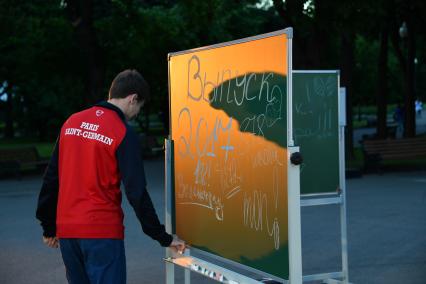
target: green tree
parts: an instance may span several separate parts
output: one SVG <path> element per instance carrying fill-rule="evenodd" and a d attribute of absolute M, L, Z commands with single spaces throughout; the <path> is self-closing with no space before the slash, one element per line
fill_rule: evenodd
<path fill-rule="evenodd" d="M 100 48 L 97 38 L 97 34 L 94 25 L 94 20 L 95 12 L 103 11 L 100 9 L 95 10 L 95 1 L 100 7 L 97 8 L 105 7 L 105 1 L 87 0 L 65 0 L 62 5 L 66 11 L 70 22 L 73 28 L 76 41 L 84 59 L 84 64 L 82 67 L 81 71 L 84 75 L 85 89 L 87 95 L 85 98 L 87 103 L 93 103 L 101 99 L 104 86 L 104 82 L 105 62 L 103 49 Z"/>
<path fill-rule="evenodd" d="M 75 95 L 81 91 L 81 85 L 77 75 L 79 71 L 78 67 L 80 58 L 76 56 L 76 49 L 71 40 L 71 27 L 66 20 L 59 1 L 1 1 L 3 6 L 0 12 L 2 25 L 0 30 L 1 36 L 4 40 L 0 43 L 0 78 L 7 81 L 14 94 L 11 112 L 13 116 L 12 123 L 17 123 L 20 135 L 38 135 L 42 140 L 56 135 L 57 128 L 76 105 L 81 105 L 80 97 Z"/>
<path fill-rule="evenodd" d="M 295 0 L 273 0 L 274 6 L 283 20 L 286 26 L 292 26 L 295 30 L 293 50 L 294 56 L 294 69 L 324 69 L 335 68 L 340 65 L 342 86 L 346 87 L 346 111 L 347 115 L 346 140 L 346 150 L 349 157 L 353 156 L 353 137 L 352 114 L 352 105 L 354 90 L 355 48 L 355 41 L 358 21 L 360 16 L 361 3 L 350 1 L 343 1 L 337 2 L 330 0 L 317 1 Z"/>

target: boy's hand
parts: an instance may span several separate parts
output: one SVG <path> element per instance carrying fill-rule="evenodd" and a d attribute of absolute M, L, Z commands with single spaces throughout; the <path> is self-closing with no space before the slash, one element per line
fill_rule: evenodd
<path fill-rule="evenodd" d="M 49 247 L 53 248 L 57 248 L 59 247 L 58 240 L 56 237 L 47 237 L 43 236 L 43 243 Z"/>
<path fill-rule="evenodd" d="M 173 240 L 169 247 L 170 248 L 176 253 L 183 254 L 185 251 L 186 245 L 184 241 L 180 239 L 176 236 L 173 236 Z"/>

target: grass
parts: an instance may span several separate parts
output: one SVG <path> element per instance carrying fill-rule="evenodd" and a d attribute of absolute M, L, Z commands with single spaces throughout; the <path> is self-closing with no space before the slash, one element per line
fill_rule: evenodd
<path fill-rule="evenodd" d="M 377 113 L 377 106 L 375 105 L 367 105 L 365 106 L 355 106 L 353 107 L 353 111 L 354 115 L 358 115 L 358 113 L 360 113 L 366 115 L 376 115 Z M 397 106 L 397 104 L 388 104 L 387 107 L 387 113 L 393 113 L 395 109 Z"/>
<path fill-rule="evenodd" d="M 377 107 L 374 105 L 370 105 L 368 106 L 354 107 L 353 110 L 354 114 L 355 113 L 361 112 L 361 114 L 372 115 L 377 113 Z"/>
<path fill-rule="evenodd" d="M 353 107 L 353 127 L 354 129 L 367 127 L 371 127 L 375 126 L 375 121 L 377 117 L 377 107 L 374 105 L 371 105 L 367 106 L 363 106 L 359 107 L 357 106 Z M 392 119 L 394 112 L 397 106 L 396 104 L 391 104 L 387 105 L 387 119 L 390 120 Z"/>
<path fill-rule="evenodd" d="M 50 157 L 54 147 L 55 143 L 56 142 L 40 142 L 33 139 L 27 138 L 16 138 L 14 139 L 0 139 L 0 149 L 10 149 L 26 147 L 36 147 L 37 150 L 39 154 L 42 159 L 45 159 Z"/>
<path fill-rule="evenodd" d="M 360 128 L 364 128 L 368 126 L 368 121 L 366 120 L 355 120 L 354 118 L 353 123 L 353 128 L 355 129 Z"/>
<path fill-rule="evenodd" d="M 363 166 L 364 160 L 362 150 L 361 148 L 354 148 L 354 155 L 352 159 L 347 159 L 346 162 L 346 168 L 357 168 L 361 169 Z"/>

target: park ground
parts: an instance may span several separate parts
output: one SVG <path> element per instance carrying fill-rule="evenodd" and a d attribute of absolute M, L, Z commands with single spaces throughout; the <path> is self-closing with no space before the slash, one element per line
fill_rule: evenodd
<path fill-rule="evenodd" d="M 387 283 L 422 284 L 426 282 L 426 171 L 393 172 L 380 175 L 372 174 L 347 180 L 347 195 L 349 274 L 351 283 Z M 0 221 L 2 225 L 0 232 L 0 282 L 5 284 L 44 283 L 66 283 L 65 272 L 59 250 L 47 248 L 41 242 L 41 229 L 34 216 L 41 180 L 41 176 L 25 176 L 22 180 L 10 179 L 0 179 Z M 339 208 L 333 204 L 328 206 L 316 206 L 302 209 L 303 274 L 308 274 L 337 271 L 341 270 L 339 223 Z M 165 279 L 164 250 L 155 242 L 143 234 L 135 216 L 127 202 L 124 202 L 126 233 L 126 246 L 128 277 L 128 284 L 145 283 L 164 283 Z M 161 159 L 145 161 L 150 193 L 160 218 L 164 221 L 164 163 Z M 192 276 L 192 283 L 215 283 L 200 276 Z M 179 268 L 176 273 L 177 283 L 183 283 L 183 273 Z"/>

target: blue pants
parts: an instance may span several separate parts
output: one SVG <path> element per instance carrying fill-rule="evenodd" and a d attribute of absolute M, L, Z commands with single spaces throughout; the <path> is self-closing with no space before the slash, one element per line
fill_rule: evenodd
<path fill-rule="evenodd" d="M 66 275 L 67 279 L 70 284 L 126 284 L 126 266 L 124 244 L 124 240 L 110 239 L 60 239 L 60 248 L 66 269 Z"/>

